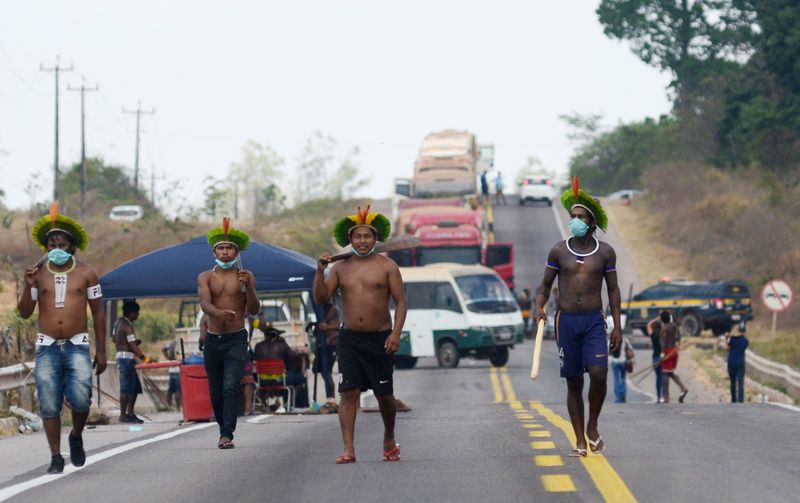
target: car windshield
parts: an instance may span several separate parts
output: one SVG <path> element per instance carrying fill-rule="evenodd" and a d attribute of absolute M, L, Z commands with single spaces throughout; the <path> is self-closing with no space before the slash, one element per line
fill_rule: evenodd
<path fill-rule="evenodd" d="M 496 276 L 491 274 L 479 274 L 481 275 L 459 276 L 454 279 L 463 295 L 467 307 L 471 312 L 480 313 L 509 313 L 517 310 L 517 303 L 505 283 Z"/>
<path fill-rule="evenodd" d="M 417 265 L 422 266 L 430 264 L 446 262 L 469 265 L 481 263 L 481 249 L 477 246 L 469 247 L 420 247 L 416 248 Z"/>

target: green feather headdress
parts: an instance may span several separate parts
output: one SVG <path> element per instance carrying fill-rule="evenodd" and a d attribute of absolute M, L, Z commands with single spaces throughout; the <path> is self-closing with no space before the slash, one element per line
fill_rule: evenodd
<path fill-rule="evenodd" d="M 592 214 L 599 228 L 605 232 L 608 225 L 608 218 L 600 203 L 594 198 L 579 188 L 579 179 L 575 175 L 572 180 L 572 187 L 564 192 L 561 197 L 562 204 L 566 210 L 571 212 L 575 206 L 580 206 L 584 208 Z"/>
<path fill-rule="evenodd" d="M 230 218 L 226 217 L 223 220 L 223 226 L 210 230 L 207 235 L 208 242 L 213 249 L 218 245 L 224 243 L 228 243 L 233 245 L 240 251 L 246 250 L 251 238 L 245 233 L 239 230 L 230 227 Z"/>
<path fill-rule="evenodd" d="M 72 239 L 76 247 L 82 251 L 86 250 L 89 240 L 88 235 L 84 228 L 76 221 L 64 215 L 58 214 L 58 201 L 51 204 L 49 215 L 43 216 L 35 222 L 31 233 L 35 243 L 43 250 L 47 252 L 47 242 L 48 234 L 52 232 L 63 232 L 69 235 Z"/>
<path fill-rule="evenodd" d="M 363 210 L 359 206 L 357 213 L 344 218 L 335 224 L 333 231 L 333 235 L 338 245 L 342 247 L 347 246 L 350 242 L 350 234 L 355 227 L 362 226 L 366 226 L 372 229 L 375 233 L 378 241 L 384 241 L 389 237 L 391 230 L 391 225 L 389 219 L 381 213 L 369 213 L 370 206 Z"/>

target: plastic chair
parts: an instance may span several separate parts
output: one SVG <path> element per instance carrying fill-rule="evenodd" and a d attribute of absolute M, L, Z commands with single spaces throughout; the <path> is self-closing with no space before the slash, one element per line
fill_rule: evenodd
<path fill-rule="evenodd" d="M 286 375 L 285 363 L 279 359 L 256 359 L 254 362 L 255 366 L 257 387 L 253 399 L 253 407 L 261 397 L 261 392 L 278 391 L 286 390 L 289 398 L 286 405 L 287 412 L 294 408 L 295 393 L 294 386 L 288 386 L 285 381 Z M 267 384 L 262 377 L 264 375 L 280 376 L 280 379 L 270 379 L 273 381 L 278 380 L 281 384 Z M 266 399 L 262 403 L 265 409 L 268 409 Z"/>

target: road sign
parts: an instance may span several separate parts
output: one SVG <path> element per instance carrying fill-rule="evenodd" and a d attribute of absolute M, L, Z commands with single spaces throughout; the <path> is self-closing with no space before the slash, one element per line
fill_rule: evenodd
<path fill-rule="evenodd" d="M 781 280 L 772 280 L 765 285 L 761 293 L 761 298 L 765 307 L 775 312 L 784 311 L 788 308 L 792 301 L 793 297 L 793 293 L 791 287 L 785 282 Z"/>

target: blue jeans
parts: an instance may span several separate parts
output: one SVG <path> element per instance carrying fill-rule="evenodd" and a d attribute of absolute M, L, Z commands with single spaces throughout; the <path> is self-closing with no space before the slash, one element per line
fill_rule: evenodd
<path fill-rule="evenodd" d="M 61 413 L 62 404 L 65 397 L 73 412 L 88 412 L 91 404 L 92 388 L 92 364 L 88 345 L 74 345 L 68 340 L 59 340 L 49 346 L 37 345 L 36 352 L 34 373 L 39 404 L 39 415 L 44 419 L 59 417 Z"/>
<path fill-rule="evenodd" d="M 232 439 L 236 426 L 240 403 L 240 385 L 242 378 L 244 366 L 248 356 L 247 347 L 247 330 L 242 330 L 229 334 L 216 334 L 208 332 L 206 337 L 204 349 L 204 364 L 208 378 L 210 397 L 215 418 L 220 428 L 220 436 Z"/>
<path fill-rule="evenodd" d="M 734 365 L 728 364 L 728 370 L 730 381 L 731 399 L 733 403 L 744 403 L 744 388 L 745 366 L 744 364 L 738 365 Z"/>
<path fill-rule="evenodd" d="M 655 382 L 657 398 L 659 399 L 663 398 L 663 371 L 660 365 L 659 365 L 654 368 L 655 376 Z M 654 364 L 660 360 L 660 355 L 658 356 L 652 356 L 652 363 Z"/>
<path fill-rule="evenodd" d="M 614 387 L 615 403 L 621 403 L 626 402 L 626 365 L 624 361 L 620 362 L 611 361 L 611 365 L 614 382 Z"/>
<path fill-rule="evenodd" d="M 142 386 L 135 368 L 136 362 L 134 358 L 117 358 L 116 364 L 119 371 L 120 387 L 120 393 L 124 395 L 133 395 L 142 394 Z"/>

